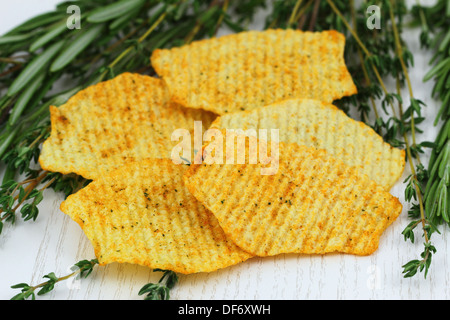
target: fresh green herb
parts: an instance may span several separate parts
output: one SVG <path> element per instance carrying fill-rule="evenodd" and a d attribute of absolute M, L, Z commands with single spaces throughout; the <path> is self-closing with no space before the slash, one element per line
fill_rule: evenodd
<path fill-rule="evenodd" d="M 82 260 L 76 263 L 72 268 L 73 272 L 65 276 L 60 277 L 56 276 L 54 272 L 49 273 L 43 277 L 46 281 L 34 286 L 32 286 L 26 283 L 19 283 L 10 287 L 14 289 L 19 289 L 22 291 L 10 299 L 13 300 L 26 300 L 30 298 L 35 301 L 36 295 L 39 296 L 46 294 L 54 289 L 56 284 L 73 277 L 86 278 L 91 274 L 94 268 L 98 263 L 98 259 L 93 259 L 91 260 Z M 165 272 L 156 285 L 153 283 L 148 283 L 141 288 L 138 294 L 141 295 L 145 295 L 144 300 L 170 300 L 170 292 L 178 282 L 178 275 L 172 271 L 158 269 L 154 269 L 153 272 Z"/>
<path fill-rule="evenodd" d="M 431 96 L 443 102 L 434 123 L 437 127 L 442 120 L 441 128 L 434 143 L 427 145 L 433 149 L 426 171 L 422 165 L 420 169 L 423 171 L 420 181 L 423 192 L 423 203 L 427 223 L 424 227 L 428 233 L 423 235 L 430 237 L 435 232 L 439 233 L 438 226 L 450 223 L 450 92 L 448 84 L 450 77 L 450 35 L 448 31 L 450 27 L 450 2 L 445 0 L 439 0 L 435 5 L 428 7 L 421 6 L 419 2 L 412 11 L 414 19 L 412 23 L 421 27 L 420 39 L 422 47 L 434 50 L 434 55 L 430 62 L 432 67 L 424 77 L 424 81 L 434 80 L 435 84 Z M 424 250 L 421 254 L 421 260 L 413 260 L 404 265 L 405 276 L 410 277 L 421 271 L 425 270 L 425 276 L 429 268 L 432 255 L 436 252 L 436 248 L 429 242 L 425 241 Z M 412 221 L 403 232 L 405 239 L 409 239 L 414 243 L 414 235 L 413 230 L 421 220 Z M 421 215 L 420 208 L 414 205 L 410 212 L 411 218 L 416 219 Z M 416 195 L 412 192 L 411 197 Z"/>
<path fill-rule="evenodd" d="M 158 269 L 154 269 L 153 272 L 164 272 L 158 283 L 154 284 L 155 283 L 149 283 L 143 286 L 140 290 L 138 294 L 141 295 L 145 295 L 144 300 L 170 300 L 170 292 L 178 282 L 178 276 L 175 272 L 171 271 Z"/>
<path fill-rule="evenodd" d="M 424 200 L 428 218 L 438 225 L 445 223 L 449 224 L 450 220 L 450 203 L 449 199 L 450 191 L 450 89 L 449 85 L 450 73 L 450 35 L 448 31 L 450 27 L 450 2 L 443 0 L 438 0 L 435 5 L 428 7 L 421 6 L 420 4 L 414 7 L 412 11 L 415 18 L 414 22 L 421 26 L 421 34 L 420 38 L 422 46 L 431 50 L 434 54 L 430 62 L 431 68 L 425 76 L 424 81 L 434 81 L 434 86 L 431 96 L 442 102 L 434 124 L 441 127 L 435 141 L 432 145 L 432 151 L 428 167 L 428 175 L 425 180 L 425 196 Z"/>
<path fill-rule="evenodd" d="M 61 277 L 57 277 L 54 272 L 49 273 L 42 278 L 49 279 L 44 282 L 34 286 L 32 286 L 26 283 L 21 283 L 11 286 L 11 288 L 16 289 L 21 289 L 20 293 L 11 298 L 11 300 L 26 300 L 31 297 L 32 301 L 36 299 L 36 294 L 39 296 L 47 293 L 53 290 L 56 284 L 57 283 L 68 279 L 77 276 L 86 278 L 90 275 L 93 270 L 94 266 L 98 264 L 98 260 L 94 259 L 92 260 L 82 260 L 77 263 L 71 268 L 76 270 L 75 271 L 65 276 Z M 39 292 L 35 293 L 36 289 Z"/>

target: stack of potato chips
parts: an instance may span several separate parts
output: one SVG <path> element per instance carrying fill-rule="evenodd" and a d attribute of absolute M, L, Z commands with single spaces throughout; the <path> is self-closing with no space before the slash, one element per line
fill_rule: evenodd
<path fill-rule="evenodd" d="M 367 125 L 352 119 L 332 104 L 335 100 L 357 93 L 343 58 L 345 38 L 336 31 L 306 32 L 295 30 L 266 30 L 245 32 L 199 41 L 177 48 L 156 50 L 150 59 L 158 77 L 126 73 L 81 91 L 60 107 L 51 107 L 51 135 L 44 144 L 39 161 L 43 169 L 55 172 L 78 174 L 93 181 L 85 188 L 70 196 L 61 205 L 61 210 L 79 224 L 93 245 L 99 264 L 132 263 L 186 274 L 212 271 L 240 263 L 254 256 L 270 256 L 286 253 L 321 254 L 336 252 L 366 256 L 376 250 L 383 232 L 402 212 L 402 204 L 388 192 L 403 173 L 405 162 L 404 151 L 391 147 Z M 188 139 L 182 161 L 174 161 L 174 151 L 179 144 L 174 133 L 181 131 Z M 265 129 L 277 131 L 276 139 L 258 136 Z M 252 151 L 266 152 L 257 162 L 250 161 Z M 268 174 L 260 174 L 274 159 L 276 164 Z M 227 162 L 239 156 L 244 152 L 243 162 Z M 209 132 L 215 132 L 215 138 L 203 139 Z M 217 144 L 220 133 L 227 143 Z M 239 132 L 228 136 L 228 131 Z"/>

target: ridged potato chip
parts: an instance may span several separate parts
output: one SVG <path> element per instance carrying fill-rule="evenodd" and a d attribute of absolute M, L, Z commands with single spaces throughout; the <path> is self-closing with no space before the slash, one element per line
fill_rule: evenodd
<path fill-rule="evenodd" d="M 177 142 L 170 139 L 175 129 L 185 129 L 192 133 L 195 120 L 201 121 L 206 129 L 217 116 L 207 111 L 186 108 L 170 101 L 167 90 L 162 80 L 150 76 L 128 73 L 124 73 L 110 80 L 99 83 L 79 92 L 65 104 L 59 107 L 51 106 L 51 136 L 44 142 L 39 161 L 41 167 L 46 170 L 65 174 L 75 173 L 89 179 L 96 179 L 129 161 L 137 161 L 148 158 L 171 158 L 171 152 Z"/>
<path fill-rule="evenodd" d="M 320 254 L 336 252 L 358 255 L 370 255 L 378 248 L 381 235 L 390 224 L 398 217 L 402 210 L 402 205 L 398 200 L 356 169 L 331 156 L 324 150 L 299 145 L 279 143 L 279 169 L 271 175 L 261 175 L 260 170 L 264 164 L 220 164 L 207 162 L 212 153 L 203 154 L 204 163 L 191 165 L 184 175 L 184 180 L 189 191 L 215 215 L 227 236 L 244 250 L 258 256 L 270 256 L 285 253 Z M 226 149 L 222 154 L 227 155 Z"/>
<path fill-rule="evenodd" d="M 172 271 L 185 274 L 201 272 L 209 272 L 236 264 L 249 259 L 252 255 L 242 250 L 226 237 L 214 215 L 210 212 L 189 193 L 183 182 L 183 175 L 188 166 L 184 164 L 176 165 L 169 159 L 147 159 L 142 161 L 129 163 L 111 172 L 107 175 L 93 182 L 83 189 L 68 197 L 61 205 L 61 210 L 79 224 L 93 245 L 97 259 L 102 266 L 114 262 L 135 264 Z"/>
<path fill-rule="evenodd" d="M 151 63 L 155 70 L 167 84 L 173 101 L 188 107 L 208 110 L 220 115 L 243 110 L 250 110 L 260 106 L 291 98 L 308 98 L 329 102 L 358 93 L 345 64 L 344 57 L 345 37 L 336 31 L 306 32 L 299 30 L 273 30 L 250 31 L 197 41 L 181 47 L 155 50 L 151 57 Z"/>
<path fill-rule="evenodd" d="M 275 129 L 279 129 L 279 141 L 314 147 L 318 149 L 324 149 L 333 156 L 341 160 L 346 164 L 355 167 L 374 181 L 389 191 L 402 175 L 405 165 L 405 152 L 389 145 L 371 128 L 362 122 L 356 121 L 331 104 L 309 99 L 292 99 L 247 111 L 234 113 L 221 116 L 214 121 L 210 128 L 244 130 Z"/>

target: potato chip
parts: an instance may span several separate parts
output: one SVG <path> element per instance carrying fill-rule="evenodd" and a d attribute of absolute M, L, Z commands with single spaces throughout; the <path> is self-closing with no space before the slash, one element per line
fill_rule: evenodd
<path fill-rule="evenodd" d="M 125 161 L 137 161 L 148 158 L 171 158 L 171 151 L 178 142 L 170 139 L 175 129 L 183 129 L 193 132 L 195 120 L 201 121 L 206 129 L 216 117 L 215 114 L 201 110 L 189 109 L 169 101 L 165 84 L 159 79 L 143 75 L 128 73 L 124 73 L 111 80 L 105 81 L 81 91 L 74 96 L 64 105 L 50 108 L 51 116 L 51 134 L 48 140 L 44 142 L 39 161 L 42 168 L 49 171 L 60 172 L 64 174 L 75 173 L 89 179 L 95 179 L 122 165 Z"/>
<path fill-rule="evenodd" d="M 354 120 L 333 105 L 315 100 L 303 99 L 291 99 L 249 111 L 220 116 L 210 127 L 214 128 L 242 130 L 279 129 L 279 141 L 314 147 L 318 149 L 324 149 L 333 156 L 341 160 L 346 164 L 355 167 L 374 181 L 389 191 L 403 173 L 405 165 L 405 152 L 388 144 L 371 128 L 365 124 Z"/>
<path fill-rule="evenodd" d="M 215 215 L 227 236 L 244 250 L 258 256 L 270 256 L 285 253 L 322 254 L 337 252 L 358 255 L 369 255 L 377 250 L 382 233 L 401 214 L 402 206 L 398 200 L 356 169 L 329 155 L 326 151 L 295 144 L 279 143 L 279 169 L 271 175 L 261 175 L 260 170 L 264 164 L 227 164 L 207 163 L 208 157 L 213 153 L 203 154 L 203 163 L 191 165 L 184 175 L 184 180 L 189 191 Z M 224 151 L 225 156 L 229 151 Z"/>
<path fill-rule="evenodd" d="M 299 30 L 272 30 L 250 31 L 197 41 L 181 47 L 155 50 L 151 57 L 152 66 L 167 84 L 173 101 L 188 107 L 205 109 L 220 115 L 243 110 L 250 110 L 260 106 L 291 98 L 309 98 L 329 102 L 358 93 L 345 64 L 344 58 L 345 36 L 335 31 L 307 32 Z"/>
<path fill-rule="evenodd" d="M 135 264 L 183 273 L 209 272 L 242 262 L 253 256 L 238 247 L 226 237 L 217 220 L 208 210 L 191 195 L 184 185 L 182 177 L 188 166 L 184 164 L 176 165 L 169 159 L 148 159 L 138 162 L 129 163 L 113 171 L 108 175 L 93 182 L 83 189 L 68 197 L 61 205 L 61 210 L 79 224 L 93 245 L 97 259 L 102 266 L 114 262 Z"/>

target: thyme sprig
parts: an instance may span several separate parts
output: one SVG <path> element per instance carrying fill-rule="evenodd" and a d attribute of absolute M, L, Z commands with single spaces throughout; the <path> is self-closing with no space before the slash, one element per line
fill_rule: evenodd
<path fill-rule="evenodd" d="M 425 211 L 423 190 L 421 184 L 426 175 L 417 173 L 425 170 L 420 160 L 419 154 L 423 152 L 420 145 L 417 144 L 415 121 L 414 116 L 411 116 L 411 131 L 412 145 L 408 140 L 408 138 L 404 132 L 407 154 L 412 174 L 404 181 L 408 183 L 405 190 L 405 199 L 410 203 L 413 197 L 419 204 L 412 207 L 418 207 L 419 217 L 420 219 L 409 224 L 403 233 L 405 240 L 409 239 L 414 243 L 413 231 L 419 222 L 422 226 L 424 242 L 424 247 L 421 256 L 421 260 L 415 259 L 410 261 L 402 266 L 404 277 L 411 277 L 415 275 L 417 271 L 424 272 L 424 276 L 427 276 L 432 261 L 432 257 L 436 252 L 436 248 L 431 242 L 430 238 L 432 232 L 438 230 L 433 223 L 429 221 L 428 216 Z M 390 1 L 389 10 L 395 39 L 396 55 L 401 66 L 408 90 L 411 104 L 407 112 L 420 114 L 421 109 L 420 106 L 425 104 L 415 98 L 407 66 L 406 67 L 403 51 L 403 46 L 395 19 L 394 14 L 394 4 L 392 0 Z M 399 72 L 396 77 L 397 81 L 397 92 L 400 94 Z M 399 103 L 400 117 L 404 116 L 402 103 Z M 415 167 L 413 160 L 417 162 Z"/>
<path fill-rule="evenodd" d="M 43 172 L 38 177 L 20 182 L 16 182 L 11 180 L 2 185 L 1 189 L 0 204 L 0 233 L 3 227 L 3 221 L 9 221 L 14 223 L 16 216 L 16 211 L 22 204 L 21 213 L 25 221 L 32 220 L 36 220 L 38 213 L 37 205 L 42 201 L 43 197 L 42 191 L 46 188 L 45 187 L 39 190 L 34 188 L 46 177 L 47 172 Z"/>
<path fill-rule="evenodd" d="M 74 277 L 83 278 L 87 278 L 92 272 L 95 266 L 99 264 L 98 259 L 92 259 L 90 260 L 82 260 L 74 264 L 72 267 L 73 272 L 67 275 L 59 277 L 53 272 L 51 272 L 43 276 L 43 278 L 48 280 L 33 286 L 27 283 L 19 283 L 10 287 L 14 289 L 20 289 L 21 292 L 13 296 L 10 300 L 25 300 L 29 299 L 36 300 L 36 296 L 41 296 L 54 290 L 56 284 Z M 169 270 L 154 269 L 153 272 L 164 272 L 158 283 L 148 283 L 141 288 L 138 293 L 139 296 L 144 296 L 144 300 L 169 300 L 171 291 L 179 281 L 178 275 L 174 272 Z"/>
<path fill-rule="evenodd" d="M 26 300 L 30 298 L 35 301 L 36 295 L 40 296 L 46 294 L 54 289 L 56 284 L 60 282 L 68 279 L 77 276 L 81 278 L 86 278 L 90 275 L 94 268 L 98 263 L 97 259 L 93 259 L 91 260 L 82 260 L 76 263 L 72 268 L 74 271 L 68 275 L 60 277 L 56 276 L 54 272 L 52 272 L 44 276 L 43 278 L 48 280 L 37 285 L 33 286 L 26 283 L 21 283 L 11 286 L 11 288 L 16 289 L 21 289 L 20 293 L 12 297 L 11 300 Z M 34 292 L 38 289 L 37 293 Z"/>
<path fill-rule="evenodd" d="M 170 300 L 170 292 L 179 281 L 178 275 L 174 272 L 169 270 L 153 269 L 154 272 L 164 272 L 158 283 L 149 283 L 143 286 L 140 290 L 138 294 L 140 295 L 144 295 L 144 300 Z"/>

